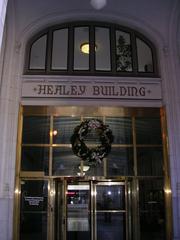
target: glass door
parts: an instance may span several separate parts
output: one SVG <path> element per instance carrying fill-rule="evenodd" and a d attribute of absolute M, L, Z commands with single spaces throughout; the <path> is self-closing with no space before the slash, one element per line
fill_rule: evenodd
<path fill-rule="evenodd" d="M 67 185 L 66 198 L 66 211 L 67 213 L 66 218 L 67 240 L 90 240 L 91 238 L 91 212 L 90 210 L 91 206 L 90 195 L 91 197 L 90 190 L 90 186 L 88 182 L 81 182 L 77 183 L 71 183 Z"/>
<path fill-rule="evenodd" d="M 105 240 L 125 240 L 130 239 L 127 234 L 128 228 L 128 216 L 126 194 L 126 182 L 108 182 L 86 181 L 66 182 L 64 183 L 58 182 L 58 194 L 56 194 L 56 200 L 57 206 L 56 211 L 56 218 L 55 239 L 60 240 Z M 64 188 L 64 196 L 62 200 L 62 197 L 63 188 Z M 64 185 L 65 187 L 61 187 Z"/>
<path fill-rule="evenodd" d="M 126 238 L 126 211 L 125 190 L 125 186 L 124 182 L 100 182 L 95 185 L 95 212 L 94 210 L 95 216 L 95 239 L 98 240 L 104 240 L 102 239 L 111 240 L 125 240 Z"/>

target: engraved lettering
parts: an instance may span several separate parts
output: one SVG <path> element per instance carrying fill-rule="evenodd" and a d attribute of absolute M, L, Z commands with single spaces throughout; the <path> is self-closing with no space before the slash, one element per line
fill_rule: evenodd
<path fill-rule="evenodd" d="M 47 93 L 48 95 L 52 95 L 53 93 L 53 85 L 47 85 Z"/>
<path fill-rule="evenodd" d="M 126 88 L 128 89 L 128 94 L 126 95 L 131 96 L 138 96 L 138 91 L 136 87 L 130 87 Z"/>
<path fill-rule="evenodd" d="M 77 95 L 78 94 L 77 91 L 77 86 L 73 86 L 72 84 L 71 89 L 71 95 Z"/>
<path fill-rule="evenodd" d="M 113 97 L 114 96 L 118 96 L 118 92 L 116 91 L 115 90 L 115 86 L 111 86 L 112 92 Z"/>
<path fill-rule="evenodd" d="M 120 96 L 125 96 L 126 95 L 127 89 L 124 87 L 119 87 L 120 91 L 120 95 L 119 93 Z"/>
<path fill-rule="evenodd" d="M 86 90 L 86 86 L 79 86 L 80 93 L 79 91 L 78 95 L 84 95 Z"/>
<path fill-rule="evenodd" d="M 70 91 L 66 89 L 66 86 L 64 85 L 62 85 L 62 95 L 70 95 Z"/>
<path fill-rule="evenodd" d="M 100 95 L 100 93 L 99 86 L 93 86 L 93 95 L 97 95 L 96 96 Z"/>
<path fill-rule="evenodd" d="M 46 94 L 46 85 L 38 85 L 39 89 L 38 94 Z"/>
<path fill-rule="evenodd" d="M 76 96 L 80 98 L 82 97 L 89 98 L 93 97 L 97 98 L 135 98 L 142 98 L 140 99 L 147 98 L 154 97 L 153 93 L 154 89 L 153 86 L 151 89 L 151 86 L 146 89 L 146 86 L 139 84 L 140 85 L 136 84 L 129 85 L 131 84 L 126 84 L 122 85 L 118 83 L 114 84 L 112 82 L 112 85 L 107 83 L 101 84 L 96 83 L 95 85 L 89 84 L 80 85 L 80 84 L 62 84 L 63 85 L 55 83 L 57 84 L 51 83 L 53 84 L 40 84 L 34 85 L 31 88 L 33 92 L 34 96 L 35 94 L 41 97 L 43 95 L 51 97 L 71 97 Z M 157 94 L 156 91 L 155 94 Z"/>
<path fill-rule="evenodd" d="M 108 94 L 108 86 L 100 86 L 101 90 L 101 94 L 105 96 L 109 95 Z"/>
<path fill-rule="evenodd" d="M 141 87 L 139 90 L 140 96 L 145 96 L 146 92 L 145 94 L 145 87 Z"/>
<path fill-rule="evenodd" d="M 56 85 L 55 88 L 54 95 L 59 95 L 57 94 L 62 95 L 62 86 L 60 85 Z"/>

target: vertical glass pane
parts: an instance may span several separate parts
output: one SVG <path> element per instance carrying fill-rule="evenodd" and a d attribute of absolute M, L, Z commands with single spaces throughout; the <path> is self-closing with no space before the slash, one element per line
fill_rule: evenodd
<path fill-rule="evenodd" d="M 86 240 L 90 240 L 91 235 L 90 234 L 91 230 L 90 225 L 90 189 L 88 184 L 81 184 L 77 185 L 68 185 L 67 192 L 67 240 L 77 240 L 77 239 L 81 240 L 86 239 Z"/>
<path fill-rule="evenodd" d="M 53 160 L 52 169 L 53 173 L 51 174 L 58 176 L 80 176 L 81 174 L 81 166 L 80 168 L 81 163 L 81 159 L 75 155 L 72 151 L 72 149 L 68 147 L 58 147 L 60 148 L 54 147 L 53 150 Z M 83 164 L 84 168 L 83 169 L 83 174 L 87 176 L 103 176 L 104 173 L 103 168 L 104 167 L 103 163 L 99 164 L 96 166 L 90 166 L 87 164 L 89 163 L 84 161 Z M 86 170 L 84 170 L 87 166 L 89 168 Z"/>
<path fill-rule="evenodd" d="M 163 180 L 158 179 L 156 180 L 141 180 L 139 183 L 139 197 L 140 219 L 140 235 L 141 233 L 140 239 L 143 240 L 162 240 L 166 239 L 165 236 L 165 212 L 164 199 L 163 184 Z"/>
<path fill-rule="evenodd" d="M 110 45 L 110 39 L 109 30 L 108 28 L 104 28 L 96 27 L 95 30 L 95 53 L 96 59 L 95 57 L 96 63 L 96 70 L 100 70 L 109 71 L 111 70 L 111 66 Z"/>
<path fill-rule="evenodd" d="M 49 163 L 49 148 L 41 147 L 22 147 L 21 162 L 21 170 L 24 171 L 42 171 L 46 174 L 44 175 L 48 175 Z"/>
<path fill-rule="evenodd" d="M 25 116 L 23 119 L 23 130 L 22 143 L 41 144 L 49 143 L 50 129 L 50 119 L 49 117 L 41 116 Z"/>
<path fill-rule="evenodd" d="M 79 165 L 80 167 L 80 158 L 79 158 L 73 153 L 71 148 L 66 147 L 62 147 L 60 148 L 54 147 L 53 150 L 53 165 L 52 167 L 53 175 L 68 176 L 78 176 L 78 172 L 80 172 Z"/>
<path fill-rule="evenodd" d="M 88 70 L 89 68 L 89 52 L 85 53 L 82 50 L 82 45 L 86 43 L 87 44 L 89 44 L 89 27 L 79 27 L 74 29 L 74 70 Z"/>
<path fill-rule="evenodd" d="M 120 31 L 116 31 L 116 59 L 117 71 L 127 72 L 131 72 L 132 70 L 132 58 L 131 47 L 130 34 Z"/>
<path fill-rule="evenodd" d="M 136 122 L 135 124 L 136 130 L 137 144 L 160 144 L 162 143 L 161 128 L 160 118 L 136 118 Z"/>
<path fill-rule="evenodd" d="M 47 181 L 39 180 L 25 180 L 21 181 L 21 201 L 20 228 L 20 238 L 21 240 L 34 239 L 42 239 L 46 240 L 47 238 L 47 212 L 48 186 Z"/>
<path fill-rule="evenodd" d="M 153 65 L 152 52 L 150 47 L 143 41 L 138 38 L 136 40 L 137 47 L 138 63 L 138 71 L 141 72 L 151 72 L 155 71 L 153 69 Z"/>
<path fill-rule="evenodd" d="M 52 58 L 52 63 L 51 68 L 54 70 L 60 70 L 67 69 L 67 59 L 68 41 L 68 29 L 63 29 L 55 31 L 54 31 L 53 35 Z"/>
<path fill-rule="evenodd" d="M 118 211 L 125 210 L 125 186 L 123 185 L 114 185 L 108 184 L 106 185 L 96 185 L 96 220 L 97 234 L 97 238 L 98 240 L 102 239 L 125 240 L 125 229 L 126 225 L 125 220 L 125 214 Z"/>
<path fill-rule="evenodd" d="M 104 185 L 97 185 L 96 188 L 96 206 L 97 210 L 102 210 L 106 211 L 111 210 L 124 210 L 125 206 L 125 190 L 124 185 L 108 185 L 110 186 Z"/>
<path fill-rule="evenodd" d="M 113 144 L 132 144 L 132 122 L 131 118 L 123 117 L 106 117 L 106 124 L 109 125 L 109 126 L 112 131 L 114 137 Z"/>
<path fill-rule="evenodd" d="M 97 214 L 97 223 L 96 221 L 97 227 L 97 240 L 125 240 L 126 238 L 126 227 L 125 214 L 123 213 L 111 213 L 107 212 L 103 213 L 99 212 Z M 109 214 L 111 215 L 108 215 Z"/>
<path fill-rule="evenodd" d="M 65 144 L 70 144 L 70 139 L 73 134 L 74 129 L 80 124 L 80 117 L 73 117 L 69 116 L 71 117 L 54 117 L 53 130 L 53 143 L 60 144 L 60 143 Z"/>
<path fill-rule="evenodd" d="M 46 53 L 46 49 L 47 35 L 44 35 L 36 41 L 34 42 L 31 48 L 30 57 L 30 61 L 29 68 L 32 69 L 43 70 L 45 69 Z"/>
<path fill-rule="evenodd" d="M 154 147 L 148 147 L 150 148 L 144 147 L 146 148 L 137 148 L 137 159 L 138 175 L 145 176 L 162 176 L 163 174 L 163 157 L 162 148 Z"/>
<path fill-rule="evenodd" d="M 133 170 L 133 148 L 128 148 L 112 147 L 111 151 L 107 158 L 107 175 L 110 176 L 124 176 L 128 175 L 130 176 L 134 175 Z"/>

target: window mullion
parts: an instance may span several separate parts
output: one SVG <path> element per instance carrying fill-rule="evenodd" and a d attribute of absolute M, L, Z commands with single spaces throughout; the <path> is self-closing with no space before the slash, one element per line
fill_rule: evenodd
<path fill-rule="evenodd" d="M 73 73 L 74 63 L 74 27 L 72 26 L 70 26 L 68 30 L 68 71 L 70 74 Z"/>
<path fill-rule="evenodd" d="M 110 30 L 110 39 L 111 49 L 110 47 L 111 55 L 111 69 L 112 73 L 116 73 L 117 69 L 116 60 L 116 35 L 115 37 L 116 31 L 114 27 L 111 27 Z"/>
<path fill-rule="evenodd" d="M 92 24 L 89 29 L 89 44 L 90 48 L 89 55 L 89 66 L 90 72 L 93 72 L 91 73 L 95 72 L 95 28 Z"/>
<path fill-rule="evenodd" d="M 47 40 L 47 44 L 46 57 L 45 68 L 47 73 L 49 73 L 51 71 L 52 55 L 52 49 L 53 35 L 52 37 L 53 31 L 51 30 L 49 30 L 47 37 L 48 37 Z"/>
<path fill-rule="evenodd" d="M 132 59 L 132 64 L 133 71 L 136 75 L 138 72 L 138 64 L 137 49 L 136 38 L 134 32 L 131 32 L 131 43 Z"/>

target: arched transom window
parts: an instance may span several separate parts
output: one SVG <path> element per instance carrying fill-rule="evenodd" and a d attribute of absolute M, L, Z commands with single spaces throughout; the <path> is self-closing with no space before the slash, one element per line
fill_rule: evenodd
<path fill-rule="evenodd" d="M 128 28 L 112 24 L 93 22 L 80 22 L 76 23 L 71 23 L 50 27 L 32 38 L 27 45 L 25 71 L 26 74 L 65 74 L 70 75 L 74 74 L 93 75 L 113 75 L 117 76 L 121 75 L 144 76 L 157 76 L 156 52 L 152 43 L 139 33 Z"/>

